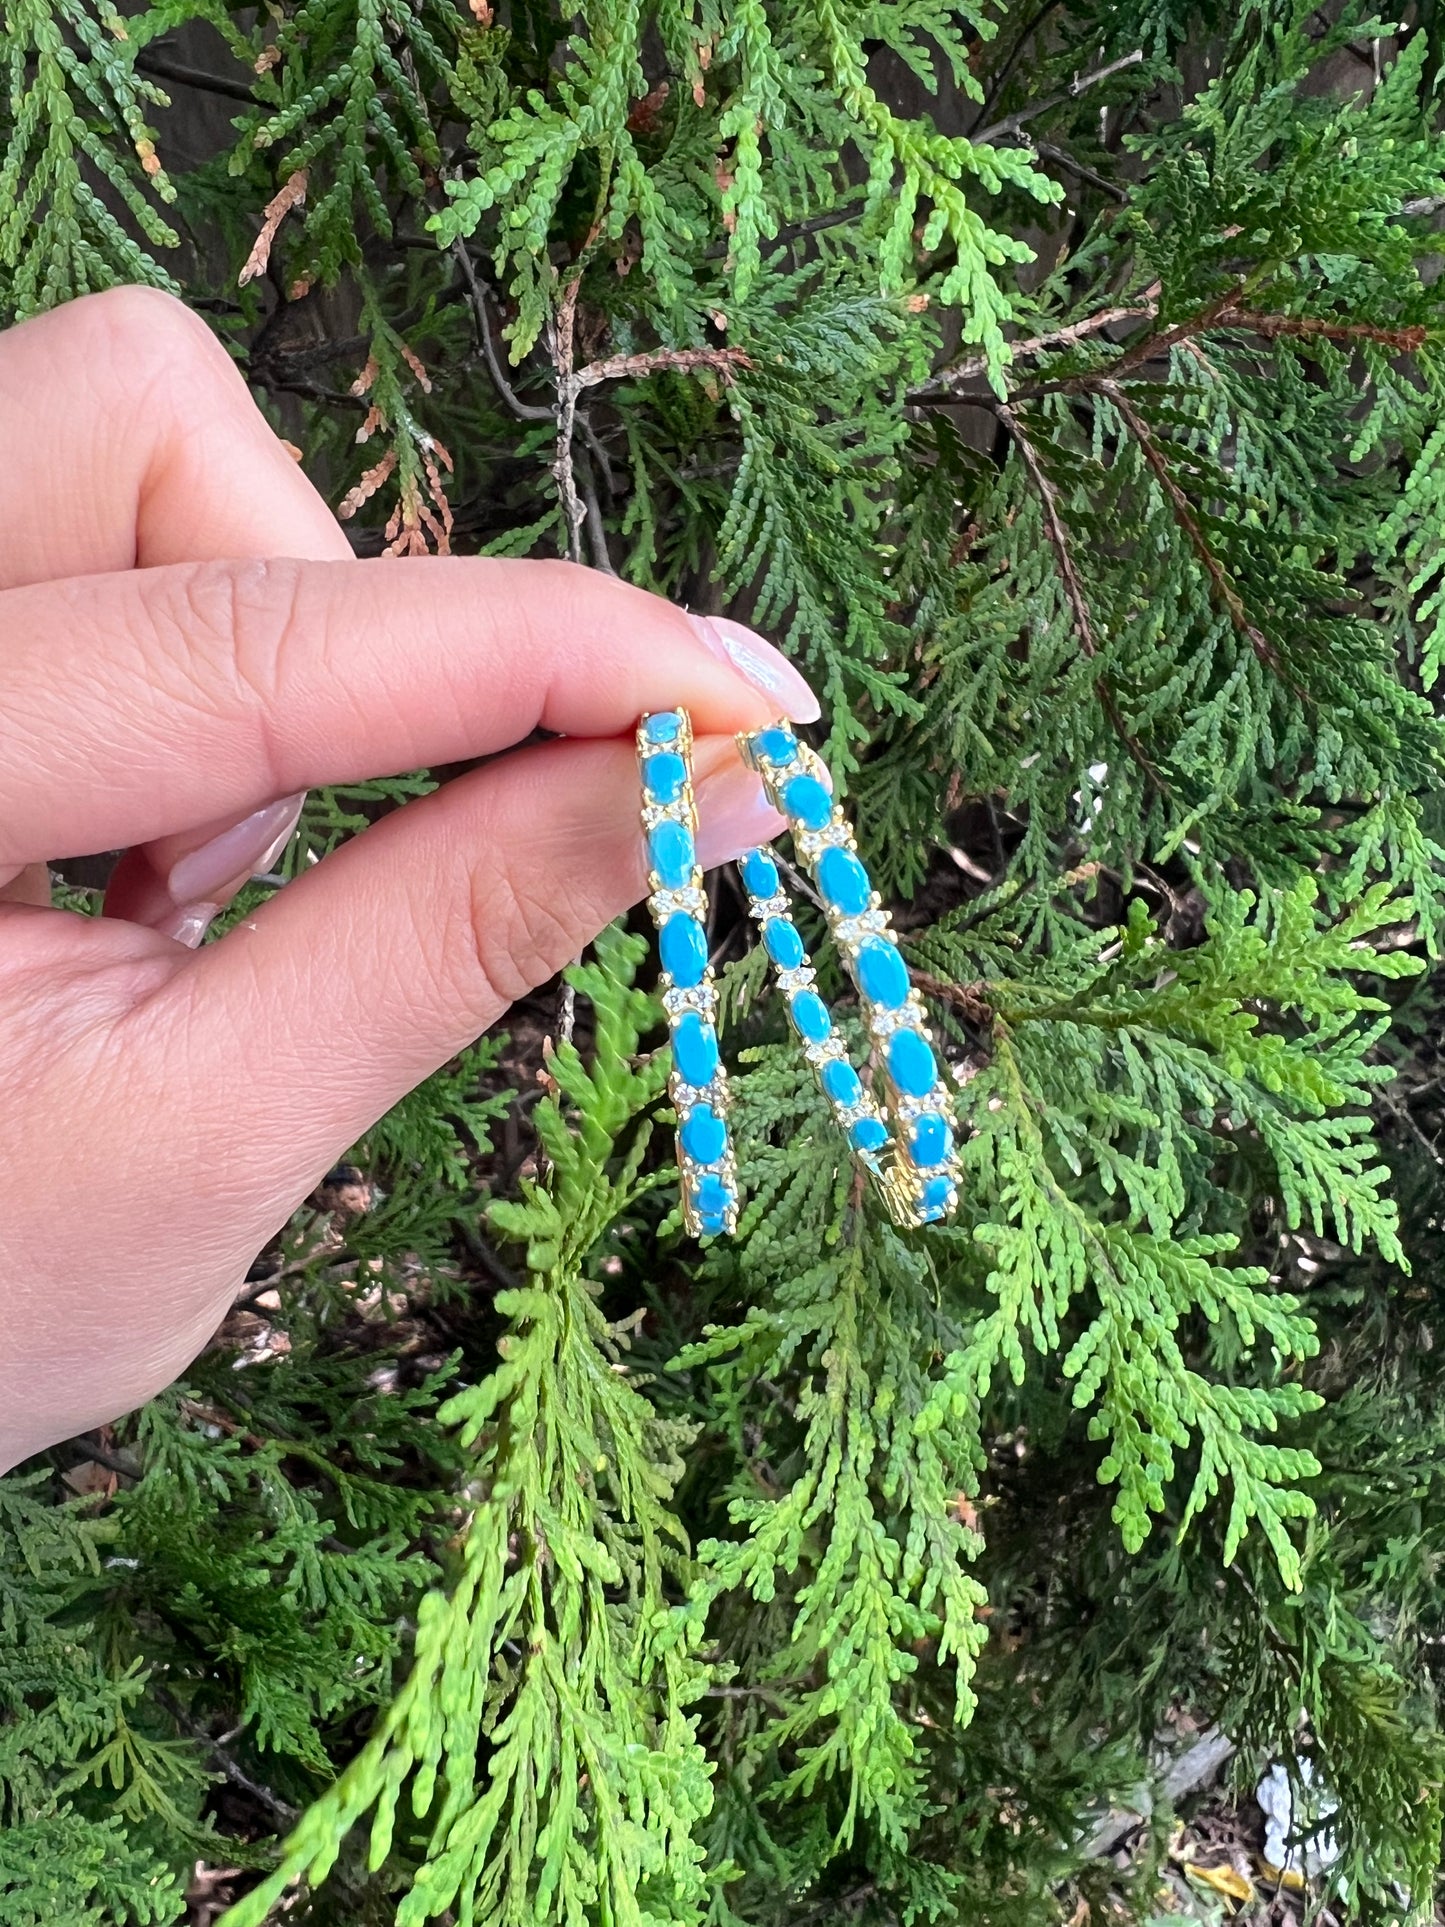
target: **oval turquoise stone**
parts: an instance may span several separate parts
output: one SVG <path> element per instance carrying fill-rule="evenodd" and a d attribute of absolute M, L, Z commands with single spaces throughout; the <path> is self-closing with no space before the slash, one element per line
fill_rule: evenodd
<path fill-rule="evenodd" d="M 864 1151 L 875 1151 L 887 1142 L 888 1131 L 880 1118 L 866 1117 L 856 1121 L 850 1128 L 848 1135 L 851 1143 L 855 1148 Z"/>
<path fill-rule="evenodd" d="M 705 1174 L 697 1180 L 693 1190 L 693 1204 L 700 1214 L 722 1218 L 726 1212 L 732 1200 L 732 1192 L 728 1185 L 716 1174 Z"/>
<path fill-rule="evenodd" d="M 830 1028 L 830 1018 L 826 1007 L 822 1000 L 815 992 L 804 990 L 793 996 L 790 1007 L 794 1021 L 801 1035 L 809 1042 L 820 1042 L 828 1035 Z"/>
<path fill-rule="evenodd" d="M 699 1235 L 719 1235 L 726 1231 L 726 1220 L 722 1213 L 715 1214 L 699 1214 Z"/>
<path fill-rule="evenodd" d="M 721 1159 L 726 1148 L 727 1136 L 724 1119 L 711 1105 L 697 1104 L 690 1109 L 679 1131 L 679 1137 L 683 1150 L 698 1165 L 711 1165 Z"/>
<path fill-rule="evenodd" d="M 887 1050 L 888 1067 L 894 1083 L 901 1093 L 911 1096 L 925 1096 L 932 1090 L 937 1080 L 937 1069 L 933 1051 L 925 1038 L 916 1031 L 900 1027 L 889 1039 Z"/>
<path fill-rule="evenodd" d="M 654 826 L 649 836 L 649 850 L 652 866 L 664 889 L 682 889 L 691 879 L 695 865 L 695 851 L 693 837 L 687 827 L 673 820 L 664 820 Z"/>
<path fill-rule="evenodd" d="M 752 739 L 754 747 L 763 758 L 776 765 L 784 765 L 795 760 L 798 754 L 797 742 L 790 732 L 780 728 L 770 728 L 757 732 Z"/>
<path fill-rule="evenodd" d="M 681 755 L 672 751 L 663 751 L 646 759 L 644 766 L 646 788 L 649 796 L 659 803 L 668 804 L 675 802 L 682 794 L 686 776 L 686 766 Z"/>
<path fill-rule="evenodd" d="M 921 1168 L 927 1168 L 943 1163 L 951 1153 L 953 1146 L 953 1134 L 947 1119 L 939 1113 L 921 1113 L 915 1120 L 910 1143 L 910 1152 L 913 1162 Z"/>
<path fill-rule="evenodd" d="M 800 934 L 788 920 L 772 917 L 764 923 L 762 932 L 764 945 L 769 956 L 781 969 L 791 969 L 801 965 L 806 954 Z"/>
<path fill-rule="evenodd" d="M 893 943 L 881 937 L 869 937 L 864 939 L 858 951 L 856 963 L 858 981 L 862 992 L 876 1005 L 885 1009 L 897 1009 L 906 1002 L 909 989 L 908 973 L 900 953 Z"/>
<path fill-rule="evenodd" d="M 702 925 L 686 913 L 676 912 L 663 923 L 659 935 L 659 953 L 663 969 L 679 988 L 691 988 L 701 983 L 707 963 L 707 941 Z"/>
<path fill-rule="evenodd" d="M 946 1214 L 952 1204 L 954 1195 L 952 1182 L 946 1177 L 937 1177 L 926 1181 L 920 1199 L 920 1213 L 925 1219 L 932 1221 Z"/>
<path fill-rule="evenodd" d="M 788 779 L 781 792 L 783 807 L 787 814 L 806 829 L 821 830 L 831 821 L 832 801 L 828 789 L 816 778 L 804 772 Z"/>
<path fill-rule="evenodd" d="M 644 725 L 644 737 L 650 744 L 665 744 L 677 740 L 680 730 L 680 718 L 676 712 L 659 712 L 649 716 Z"/>
<path fill-rule="evenodd" d="M 840 1059 L 834 1059 L 824 1065 L 820 1075 L 820 1081 L 827 1096 L 840 1106 L 847 1108 L 856 1104 L 862 1096 L 861 1080 L 852 1065 Z"/>
<path fill-rule="evenodd" d="M 674 1064 L 678 1074 L 687 1084 L 699 1088 L 709 1086 L 719 1067 L 718 1039 L 714 1027 L 696 1012 L 688 1011 L 683 1014 L 676 1026 L 673 1037 Z"/>
<path fill-rule="evenodd" d="M 820 891 L 826 900 L 845 915 L 854 915 L 868 909 L 871 891 L 869 880 L 861 862 L 851 851 L 835 844 L 824 851 L 819 861 L 817 874 Z"/>
<path fill-rule="evenodd" d="M 740 869 L 745 889 L 754 897 L 766 900 L 778 895 L 780 888 L 780 880 L 776 865 L 766 853 L 760 849 L 747 852 L 741 860 Z"/>

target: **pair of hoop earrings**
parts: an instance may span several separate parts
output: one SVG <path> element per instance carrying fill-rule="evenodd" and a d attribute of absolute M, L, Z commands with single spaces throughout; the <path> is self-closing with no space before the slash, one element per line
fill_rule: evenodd
<path fill-rule="evenodd" d="M 856 1161 L 874 1183 L 894 1222 L 910 1228 L 946 1219 L 957 1205 L 959 1171 L 951 1109 L 925 1017 L 884 910 L 857 853 L 853 831 L 833 798 L 823 763 L 785 721 L 737 738 L 743 760 L 760 778 L 770 802 L 788 821 L 797 855 L 818 890 L 829 929 L 860 999 L 879 1064 L 882 1106 L 865 1089 L 815 983 L 816 973 L 792 917 L 776 863 L 766 847 L 749 851 L 738 864 L 742 882 L 795 1034 Z M 674 1050 L 669 1091 L 678 1119 L 677 1148 L 685 1223 L 694 1237 L 735 1232 L 740 1195 L 728 1122 L 729 1094 L 716 1031 L 717 993 L 708 954 L 703 876 L 696 857 L 696 815 L 691 776 L 692 725 L 685 710 L 644 715 L 637 731 L 643 826 L 649 861 L 649 908 L 658 933 L 665 1010 Z"/>

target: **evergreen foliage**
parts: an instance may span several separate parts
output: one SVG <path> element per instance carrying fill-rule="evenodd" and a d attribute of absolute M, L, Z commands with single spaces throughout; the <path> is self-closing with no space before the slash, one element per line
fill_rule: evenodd
<path fill-rule="evenodd" d="M 1172 1720 L 1217 1721 L 1237 1746 L 1241 1782 L 1272 1758 L 1329 1786 L 1342 1858 L 1309 1898 L 1354 1921 L 1423 1918 L 1439 1878 L 1445 1757 L 1435 1686 L 1445 1628 L 1440 1157 L 1445 456 L 1439 23 L 1290 0 L 1076 0 L 1032 10 L 908 0 L 593 0 L 573 14 L 530 0 L 290 0 L 255 11 L 177 0 L 112 15 L 79 0 L 9 0 L 0 131 L 0 307 L 12 318 L 125 278 L 177 284 L 214 322 L 363 552 L 561 553 L 778 634 L 827 700 L 821 731 L 956 1075 L 967 1184 L 954 1226 L 900 1235 L 861 1193 L 771 1002 L 726 881 L 715 896 L 746 1208 L 736 1243 L 692 1249 L 671 1206 L 661 1039 L 640 938 L 621 930 L 382 1121 L 274 1244 L 213 1348 L 147 1410 L 0 1481 L 0 1919 L 81 1927 L 177 1921 L 197 1862 L 225 1875 L 226 1923 L 799 1927 L 818 1921 L 1020 1923 L 1151 1916 L 1168 1814 L 1157 1813 L 1131 1880 L 1090 1855 L 1099 1813 L 1132 1797 Z M 292 864 L 317 856 L 436 780 L 426 771 L 313 797 Z M 172 112 L 199 72 L 234 108 L 229 140 L 196 166 L 162 170 Z"/>

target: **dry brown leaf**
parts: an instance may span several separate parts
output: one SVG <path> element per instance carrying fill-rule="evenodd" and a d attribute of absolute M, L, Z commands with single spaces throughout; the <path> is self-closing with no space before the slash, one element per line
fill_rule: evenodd
<path fill-rule="evenodd" d="M 264 210 L 263 224 L 257 239 L 238 276 L 238 285 L 245 286 L 265 271 L 276 234 L 287 212 L 305 203 L 308 180 L 307 169 L 295 170 Z"/>
<path fill-rule="evenodd" d="M 94 1460 L 83 1460 L 62 1473 L 62 1482 L 80 1497 L 113 1497 L 118 1487 L 118 1478 L 114 1471 Z"/>
<path fill-rule="evenodd" d="M 411 348 L 403 342 L 401 346 L 401 354 L 425 393 L 432 393 L 432 382 L 423 363 Z"/>
<path fill-rule="evenodd" d="M 266 46 L 254 64 L 254 70 L 257 75 L 262 75 L 269 71 L 277 65 L 281 58 L 281 52 L 279 46 L 273 44 Z"/>
<path fill-rule="evenodd" d="M 359 374 L 349 389 L 349 393 L 355 397 L 364 396 L 370 389 L 379 371 L 379 365 L 375 355 L 370 355 Z"/>
<path fill-rule="evenodd" d="M 627 130 L 632 133 L 645 135 L 656 131 L 662 109 L 670 93 L 670 84 L 664 81 L 633 105 L 626 122 Z"/>
<path fill-rule="evenodd" d="M 967 1493 L 961 1491 L 956 1494 L 951 1508 L 958 1522 L 971 1532 L 977 1532 L 979 1527 L 979 1512 Z"/>
<path fill-rule="evenodd" d="M 396 467 L 397 455 L 394 449 L 388 451 L 371 469 L 367 470 L 338 506 L 337 514 L 340 519 L 349 519 L 370 499 L 388 478 Z"/>

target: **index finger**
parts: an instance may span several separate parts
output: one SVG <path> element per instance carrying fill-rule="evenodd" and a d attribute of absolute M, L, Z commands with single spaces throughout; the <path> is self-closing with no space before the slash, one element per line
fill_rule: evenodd
<path fill-rule="evenodd" d="M 784 712 L 803 722 L 819 714 L 816 699 L 796 671 L 759 636 L 744 646 L 659 598 L 571 563 L 420 557 L 405 562 L 217 561 L 90 575 L 11 589 L 0 596 L 0 865 L 108 849 L 250 810 L 288 793 L 492 753 L 520 742 L 536 729 L 593 738 L 621 734 L 649 708 L 689 707 L 699 734 L 738 732 Z"/>

